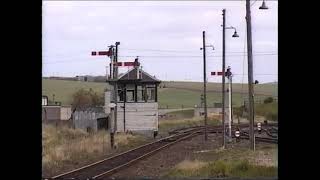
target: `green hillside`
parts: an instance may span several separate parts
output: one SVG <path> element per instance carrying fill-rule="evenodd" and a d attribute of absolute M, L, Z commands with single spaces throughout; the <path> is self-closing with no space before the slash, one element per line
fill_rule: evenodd
<path fill-rule="evenodd" d="M 167 88 L 159 88 L 159 92 L 158 97 L 160 107 L 179 108 L 183 106 L 186 107 L 194 107 L 195 104 L 200 104 L 200 95 L 202 92 L 203 84 L 199 82 L 163 82 L 161 86 L 165 85 Z M 43 95 L 47 95 L 51 101 L 53 97 L 52 95 L 55 94 L 55 101 L 60 101 L 63 105 L 67 105 L 71 104 L 72 98 L 73 93 L 82 88 L 89 90 L 90 88 L 95 91 L 99 93 L 103 93 L 105 88 L 107 87 L 107 83 L 84 82 L 76 81 L 54 80 L 46 79 L 42 79 L 42 91 Z M 207 95 L 208 101 L 207 99 L 208 106 L 212 106 L 216 102 L 221 102 L 221 83 L 208 83 L 207 87 L 208 91 Z M 264 84 L 255 86 L 256 99 L 263 99 L 268 96 L 273 96 L 277 94 L 277 86 L 268 84 Z M 245 90 L 246 84 L 243 85 L 239 84 L 234 84 L 233 89 L 233 104 L 237 106 L 243 103 L 243 97 L 247 97 L 247 93 Z"/>

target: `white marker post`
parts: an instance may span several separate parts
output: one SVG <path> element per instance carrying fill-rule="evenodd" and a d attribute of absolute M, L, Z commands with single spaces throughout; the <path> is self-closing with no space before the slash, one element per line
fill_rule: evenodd
<path fill-rule="evenodd" d="M 232 94 L 231 89 L 232 75 L 230 65 L 227 70 L 226 75 L 228 79 L 228 95 L 229 111 L 229 116 L 228 114 L 229 118 L 228 126 L 229 136 L 229 140 L 231 143 L 232 139 L 232 131 L 231 127 L 232 115 L 232 111 L 231 92 Z"/>
<path fill-rule="evenodd" d="M 108 105 L 110 109 L 111 114 L 110 112 L 110 114 L 111 119 L 110 128 L 111 132 L 110 130 L 110 141 L 111 147 L 113 150 L 115 146 L 114 145 L 114 138 L 115 130 L 114 126 L 115 128 L 115 122 L 116 124 L 115 120 L 114 113 L 116 105 L 115 103 L 111 103 Z"/>
<path fill-rule="evenodd" d="M 229 80 L 229 86 L 228 91 L 229 91 L 228 95 L 229 95 L 228 99 L 229 103 L 229 122 L 228 126 L 229 130 L 229 135 L 231 141 L 232 138 L 231 132 L 232 134 L 231 127 L 231 122 L 232 114 L 231 116 L 232 111 L 231 106 L 231 78 L 230 80 L 231 76 L 230 75 Z"/>
<path fill-rule="evenodd" d="M 241 131 L 237 130 L 235 132 L 236 141 L 239 142 L 240 140 L 240 132 Z"/>
<path fill-rule="evenodd" d="M 257 123 L 257 126 L 259 134 L 261 134 L 261 123 Z"/>

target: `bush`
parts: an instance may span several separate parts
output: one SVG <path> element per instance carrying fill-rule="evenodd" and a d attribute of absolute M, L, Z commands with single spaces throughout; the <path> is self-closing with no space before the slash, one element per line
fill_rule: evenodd
<path fill-rule="evenodd" d="M 276 102 L 271 102 L 273 103 L 261 104 L 255 106 L 255 111 L 256 115 L 263 116 L 268 120 L 272 120 L 274 121 L 278 120 L 278 103 Z"/>
<path fill-rule="evenodd" d="M 240 171 L 247 171 L 249 168 L 249 161 L 248 160 L 244 160 L 242 161 L 241 161 L 237 163 L 235 163 L 235 165 L 234 169 Z"/>
<path fill-rule="evenodd" d="M 274 100 L 272 97 L 269 97 L 264 100 L 264 104 L 272 103 Z"/>
<path fill-rule="evenodd" d="M 278 119 L 278 114 L 271 113 L 267 113 L 266 118 L 268 120 L 277 121 Z"/>
<path fill-rule="evenodd" d="M 95 92 L 90 88 L 90 90 L 81 89 L 74 93 L 73 98 L 73 102 L 72 104 L 73 108 L 82 108 L 98 106 L 102 106 L 104 103 L 104 98 L 103 94 L 98 94 Z"/>
<path fill-rule="evenodd" d="M 210 174 L 215 175 L 218 177 L 227 177 L 229 174 L 229 166 L 224 162 L 220 160 L 215 162 L 214 161 L 213 168 L 211 170 Z"/>
<path fill-rule="evenodd" d="M 233 114 L 238 117 L 243 117 L 244 115 L 245 110 L 245 106 L 244 105 L 239 107 L 234 107 L 233 110 Z"/>

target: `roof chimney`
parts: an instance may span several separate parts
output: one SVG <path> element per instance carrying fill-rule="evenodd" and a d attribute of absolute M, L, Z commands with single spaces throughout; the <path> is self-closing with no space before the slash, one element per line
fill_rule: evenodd
<path fill-rule="evenodd" d="M 136 79 L 140 79 L 139 76 L 140 73 L 139 72 L 140 70 L 139 69 L 140 63 L 138 61 L 138 57 L 137 57 L 134 62 L 134 67 L 136 70 L 137 74 L 136 75 Z"/>

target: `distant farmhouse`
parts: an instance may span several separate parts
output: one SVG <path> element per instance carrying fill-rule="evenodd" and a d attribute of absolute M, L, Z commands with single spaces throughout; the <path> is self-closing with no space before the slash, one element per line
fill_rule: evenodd
<path fill-rule="evenodd" d="M 107 80 L 106 76 L 92 76 L 87 75 L 83 76 L 77 76 L 74 78 L 78 81 L 89 82 L 106 82 L 106 78 Z"/>
<path fill-rule="evenodd" d="M 76 76 L 76 78 L 78 81 L 93 82 L 94 80 L 94 76 L 90 76 L 86 75 L 87 76 Z"/>
<path fill-rule="evenodd" d="M 43 77 L 44 79 L 59 80 L 66 80 L 74 81 L 78 80 L 74 77 L 63 77 L 51 76 L 49 77 Z"/>

